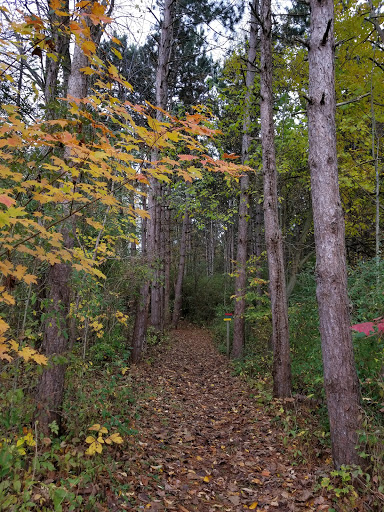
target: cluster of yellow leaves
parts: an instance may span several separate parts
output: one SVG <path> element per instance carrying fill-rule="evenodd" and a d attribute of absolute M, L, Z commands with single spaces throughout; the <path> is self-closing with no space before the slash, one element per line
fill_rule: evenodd
<path fill-rule="evenodd" d="M 68 23 L 60 23 L 60 30 L 67 31 L 81 46 L 89 58 L 89 65 L 81 71 L 96 77 L 95 88 L 87 98 L 66 98 L 68 109 L 68 119 L 42 120 L 24 120 L 17 106 L 2 104 L 4 114 L 0 119 L 0 270 L 4 275 L 29 286 L 37 282 L 36 276 L 28 272 L 28 260 L 51 264 L 70 262 L 73 268 L 99 278 L 105 277 L 97 267 L 114 252 L 115 239 L 110 238 L 104 225 L 88 215 L 95 205 L 105 205 L 111 213 L 127 208 L 118 198 L 124 196 L 120 190 L 142 194 L 141 185 L 149 182 L 151 176 L 164 181 L 170 181 L 169 175 L 174 172 L 189 181 L 201 177 L 202 169 L 239 175 L 245 168 L 236 166 L 228 155 L 222 160 L 216 160 L 204 154 L 206 138 L 214 136 L 218 131 L 210 127 L 209 114 L 201 106 L 181 120 L 150 104 L 136 105 L 128 101 L 120 102 L 114 95 L 114 83 L 130 91 L 132 87 L 119 73 L 117 68 L 110 62 L 103 62 L 95 53 L 96 48 L 91 39 L 91 26 L 110 23 L 104 3 L 82 0 L 76 3 L 73 11 L 64 11 L 62 0 L 51 0 L 50 6 L 60 18 L 68 19 Z M 86 224 L 98 230 L 101 236 L 93 237 L 98 242 L 96 259 L 91 245 L 70 250 L 64 247 L 60 227 L 70 217 L 81 217 L 86 213 Z M 23 21 L 12 25 L 13 30 L 30 40 L 31 46 L 55 60 L 56 56 L 45 34 L 50 22 L 36 15 L 27 15 Z M 44 364 L 43 358 L 31 349 L 14 349 L 1 338 L 2 357 L 10 360 L 9 350 L 16 350 L 18 356 Z M 14 298 L 3 286 L 0 290 L 0 301 L 10 307 L 16 303 Z M 146 157 L 154 147 L 159 150 L 159 160 L 149 166 Z M 84 142 L 83 125 L 92 127 L 92 139 Z M 102 325 L 94 318 L 91 326 L 98 336 L 102 336 Z M 148 212 L 131 208 L 128 217 L 148 216 Z M 4 39 L 0 39 L 0 45 L 3 52 L 10 55 L 13 50 Z M 6 70 L 0 67 L 0 80 L 9 80 Z M 160 122 L 152 116 L 157 109 L 164 115 Z M 117 320 L 126 325 L 127 316 L 116 315 Z M 169 154 L 188 153 L 172 159 Z M 127 237 L 127 231 L 121 230 L 121 237 Z M 120 59 L 121 53 L 115 49 L 115 55 Z M 120 44 L 117 39 L 111 38 L 115 44 Z"/>
<path fill-rule="evenodd" d="M 103 437 L 104 434 L 108 434 L 108 428 L 104 427 L 99 424 L 95 424 L 88 429 L 88 430 L 96 432 L 97 437 L 89 436 L 86 438 L 86 442 L 89 446 L 85 453 L 91 456 L 97 453 L 102 453 L 103 448 L 103 444 L 111 445 L 112 444 L 123 444 L 123 439 L 118 432 L 111 434 L 107 437 Z"/>
<path fill-rule="evenodd" d="M 39 353 L 34 349 L 32 347 L 26 346 L 20 348 L 18 343 L 13 340 L 5 341 L 4 337 L 0 337 L 0 359 L 10 362 L 16 357 L 21 357 L 25 362 L 32 361 L 40 365 L 47 365 L 48 361 L 47 357 Z M 12 353 L 12 355 L 9 354 Z"/>
<path fill-rule="evenodd" d="M 7 438 L 2 438 L 0 442 L 0 449 L 4 443 L 11 446 L 11 448 L 16 449 L 20 455 L 25 455 L 26 451 L 25 447 L 32 447 L 36 446 L 36 442 L 34 438 L 31 430 L 24 428 L 25 436 L 21 437 L 16 440 L 16 444 L 14 444 L 14 440 Z"/>
<path fill-rule="evenodd" d="M 118 310 L 115 314 L 115 316 L 119 323 L 123 324 L 123 325 L 127 326 L 128 321 L 129 317 L 130 316 L 126 315 L 119 311 Z"/>
<path fill-rule="evenodd" d="M 9 341 L 3 334 L 9 329 L 9 325 L 0 317 L 0 359 L 5 361 L 11 362 L 15 356 L 20 357 L 27 362 L 31 360 L 35 362 L 40 365 L 45 365 L 48 363 L 48 359 L 44 355 L 40 354 L 34 349 L 30 347 L 26 346 L 20 348 L 19 344 L 14 340 L 10 339 Z M 9 355 L 11 351 L 12 355 Z"/>

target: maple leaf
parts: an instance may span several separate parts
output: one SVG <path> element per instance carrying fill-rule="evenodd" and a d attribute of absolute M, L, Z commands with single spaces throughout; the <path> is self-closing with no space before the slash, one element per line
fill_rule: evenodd
<path fill-rule="evenodd" d="M 24 266 L 19 264 L 16 268 L 13 274 L 17 279 L 21 280 L 23 277 L 27 269 L 28 268 Z"/>
<path fill-rule="evenodd" d="M 37 282 L 37 277 L 34 275 L 30 274 L 26 274 L 23 278 L 23 281 L 28 285 L 33 283 L 36 284 Z"/>
<path fill-rule="evenodd" d="M 10 340 L 9 343 L 10 347 L 15 351 L 18 351 L 19 349 L 19 344 L 14 340 Z"/>
<path fill-rule="evenodd" d="M 15 304 L 15 300 L 14 297 L 7 292 L 5 291 L 3 291 L 1 296 L 0 297 L 0 301 L 4 302 L 9 305 L 13 305 Z"/>
<path fill-rule="evenodd" d="M 12 198 L 3 194 L 1 194 L 0 197 L 0 202 L 8 207 L 13 206 L 11 205 L 15 204 L 15 200 Z"/>
<path fill-rule="evenodd" d="M 37 364 L 42 365 L 47 365 L 48 363 L 48 358 L 42 354 L 37 353 L 33 355 L 32 354 L 32 358 Z"/>
<path fill-rule="evenodd" d="M 193 155 L 184 154 L 180 154 L 182 155 L 177 155 L 179 156 L 179 160 L 186 161 L 194 160 L 197 157 Z"/>
<path fill-rule="evenodd" d="M 22 348 L 22 349 L 18 351 L 18 355 L 28 362 L 36 353 L 36 351 L 30 347 L 26 346 Z"/>
<path fill-rule="evenodd" d="M 8 345 L 4 343 L 0 343 L 0 359 L 6 360 L 9 362 L 10 362 L 14 359 L 8 354 L 9 347 Z"/>
<path fill-rule="evenodd" d="M 0 317 L 0 335 L 7 331 L 9 328 L 9 324 L 6 322 Z M 0 290 L 1 292 L 1 288 Z"/>

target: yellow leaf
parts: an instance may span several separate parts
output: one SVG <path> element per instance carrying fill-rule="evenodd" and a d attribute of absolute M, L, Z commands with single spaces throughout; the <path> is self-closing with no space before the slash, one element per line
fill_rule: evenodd
<path fill-rule="evenodd" d="M 11 296 L 8 292 L 4 291 L 1 296 L 0 298 L 0 302 L 2 301 L 9 305 L 13 305 L 15 304 L 15 300 L 13 296 Z"/>
<path fill-rule="evenodd" d="M 118 444 L 122 444 L 123 443 L 123 439 L 119 433 L 117 432 L 112 434 L 104 441 L 108 444 L 114 443 Z"/>
<path fill-rule="evenodd" d="M 106 427 L 101 427 L 99 431 L 99 433 L 108 433 L 108 431 Z"/>
<path fill-rule="evenodd" d="M 88 429 L 88 430 L 93 431 L 99 431 L 101 427 L 101 425 L 99 424 L 95 424 Z"/>
<path fill-rule="evenodd" d="M 5 322 L 1 317 L 0 320 L 0 335 L 7 331 L 9 328 L 9 324 Z"/>
<path fill-rule="evenodd" d="M 92 436 L 88 436 L 85 441 L 88 444 L 94 443 L 97 440 Z"/>
<path fill-rule="evenodd" d="M 86 451 L 85 453 L 89 455 L 92 455 L 96 453 L 102 453 L 102 445 L 95 440 L 91 443 L 89 447 Z M 89 439 L 88 437 L 87 439 Z"/>
<path fill-rule="evenodd" d="M 17 279 L 21 280 L 23 277 L 27 269 L 28 268 L 24 266 L 19 264 L 16 268 L 13 274 Z"/>
<path fill-rule="evenodd" d="M 256 508 L 258 504 L 258 502 L 253 502 L 249 507 L 250 511 L 251 510 L 257 509 Z"/>
<path fill-rule="evenodd" d="M 6 344 L 2 343 L 0 343 L 0 359 L 6 360 L 9 362 L 11 362 L 13 358 L 8 354 L 8 350 L 9 348 Z"/>
<path fill-rule="evenodd" d="M 203 480 L 204 482 L 209 483 L 209 482 L 211 478 L 211 476 L 205 476 Z"/>
<path fill-rule="evenodd" d="M 19 349 L 19 344 L 14 340 L 10 340 L 9 344 L 13 350 L 18 351 Z"/>
<path fill-rule="evenodd" d="M 33 355 L 32 358 L 37 364 L 42 365 L 47 365 L 48 363 L 48 358 L 45 356 L 37 353 Z"/>
<path fill-rule="evenodd" d="M 85 55 L 89 56 L 91 53 L 95 53 L 96 49 L 96 48 L 95 44 L 91 41 L 84 41 L 81 46 L 83 50 Z"/>
<path fill-rule="evenodd" d="M 37 277 L 31 274 L 27 274 L 23 277 L 23 281 L 27 284 L 31 284 L 32 283 L 36 284 L 37 282 Z"/>
<path fill-rule="evenodd" d="M 103 229 L 103 225 L 101 223 L 94 220 L 90 218 L 87 218 L 85 219 L 87 223 L 88 224 L 96 229 L 100 230 Z"/>
<path fill-rule="evenodd" d="M 31 432 L 24 436 L 24 439 L 27 445 L 32 447 L 36 445 L 35 438 L 34 440 L 33 435 Z"/>
<path fill-rule="evenodd" d="M 4 260 L 6 261 L 0 262 L 0 270 L 3 274 L 5 276 L 9 275 L 13 267 L 12 263 L 8 260 Z"/>
<path fill-rule="evenodd" d="M 24 347 L 18 352 L 19 356 L 23 358 L 24 360 L 28 362 L 33 356 L 36 352 L 35 350 L 30 347 L 26 346 Z"/>

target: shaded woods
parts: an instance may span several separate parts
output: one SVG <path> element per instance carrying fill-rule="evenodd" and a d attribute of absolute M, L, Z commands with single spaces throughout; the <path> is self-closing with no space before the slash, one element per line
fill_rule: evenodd
<path fill-rule="evenodd" d="M 61 0 L 1 6 L 0 81 L 1 111 L 0 138 L 0 375 L 3 392 L 0 401 L 0 510 L 241 510 L 381 510 L 384 497 L 383 469 L 384 347 L 380 326 L 384 308 L 381 250 L 383 95 L 382 9 L 375 3 L 294 2 L 284 10 L 274 11 L 269 0 L 254 1 L 248 6 L 191 0 L 159 2 L 158 12 L 119 12 L 112 2 L 80 2 L 72 6 Z M 144 14 L 152 19 L 144 44 L 134 40 L 131 29 Z M 211 51 L 225 39 L 229 41 L 217 62 Z"/>

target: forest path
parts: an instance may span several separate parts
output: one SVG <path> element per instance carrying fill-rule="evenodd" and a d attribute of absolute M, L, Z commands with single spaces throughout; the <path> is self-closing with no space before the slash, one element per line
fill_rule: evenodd
<path fill-rule="evenodd" d="M 129 450 L 126 454 L 129 470 L 128 480 L 131 488 L 127 495 L 131 504 L 120 506 L 119 510 L 141 511 L 146 510 L 187 512 L 242 511 L 247 509 L 259 511 L 315 511 L 328 510 L 331 505 L 314 487 L 324 469 L 294 464 L 281 440 L 281 432 L 276 428 L 255 399 L 251 397 L 252 391 L 242 379 L 233 376 L 227 358 L 218 354 L 207 331 L 200 329 L 173 330 L 171 345 L 161 350 L 161 356 L 150 366 L 144 363 L 133 369 L 133 381 L 140 385 L 145 385 L 150 391 L 139 403 L 140 416 L 136 425 L 140 435 L 131 437 Z"/>

